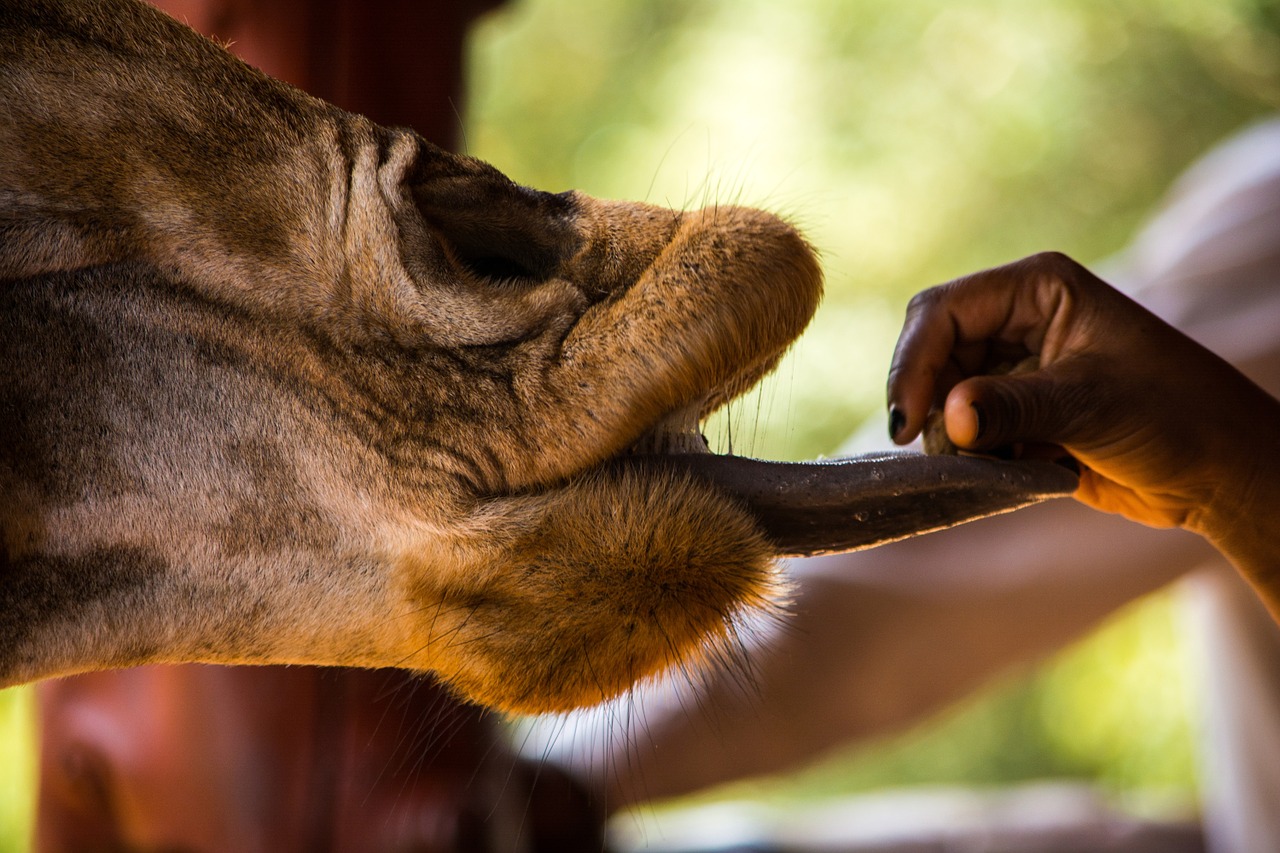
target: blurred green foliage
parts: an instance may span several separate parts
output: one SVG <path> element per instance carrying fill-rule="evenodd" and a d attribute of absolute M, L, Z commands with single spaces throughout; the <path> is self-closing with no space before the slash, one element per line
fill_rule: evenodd
<path fill-rule="evenodd" d="M 1178 171 L 1215 141 L 1280 105 L 1280 7 L 1275 0 L 1038 0 L 591 0 L 519 0 L 480 26 L 471 56 L 472 93 L 465 126 L 469 149 L 526 184 L 681 206 L 741 201 L 781 211 L 804 229 L 825 260 L 829 296 L 811 330 L 760 394 L 736 405 L 719 423 L 720 441 L 760 455 L 792 459 L 829 451 L 859 422 L 879 409 L 887 362 L 906 297 L 923 286 L 1041 249 L 1056 247 L 1090 263 L 1121 249 Z M 1014 681 L 901 739 L 834 760 L 773 789 L 778 796 L 802 796 L 933 781 L 994 784 L 1049 775 L 1087 776 L 1121 788 L 1193 785 L 1187 676 L 1174 609 L 1168 598 L 1138 608 L 1031 678 Z M 34 762 L 29 691 L 0 691 L 0 853 L 26 850 Z"/>
<path fill-rule="evenodd" d="M 34 804 L 35 748 L 32 691 L 28 688 L 0 690 L 0 852 L 14 853 L 28 849 L 32 808 Z"/>
<path fill-rule="evenodd" d="M 923 286 L 1042 249 L 1061 249 L 1088 263 L 1121 249 L 1177 172 L 1211 143 L 1280 103 L 1280 37 L 1274 0 L 1119 0 L 1103 3 L 1074 0 L 906 0 L 598 0 L 529 0 L 493 17 L 478 33 L 471 68 L 473 94 L 466 123 L 469 149 L 525 183 L 549 190 L 574 188 L 605 197 L 639 198 L 679 206 L 743 200 L 782 212 L 802 226 L 826 259 L 828 303 L 761 403 L 746 402 L 745 426 L 767 425 L 747 440 L 754 453 L 791 459 L 830 449 L 851 426 L 881 404 L 883 377 L 906 295 Z"/>

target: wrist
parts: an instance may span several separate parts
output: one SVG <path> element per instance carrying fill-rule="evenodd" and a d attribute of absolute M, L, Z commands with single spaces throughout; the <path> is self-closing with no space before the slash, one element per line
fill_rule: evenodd
<path fill-rule="evenodd" d="M 1249 382 L 1253 393 L 1252 405 L 1240 411 L 1247 413 L 1247 423 L 1231 424 L 1231 448 L 1220 448 L 1219 458 L 1227 461 L 1215 468 L 1212 494 L 1191 512 L 1183 526 L 1205 538 L 1227 557 L 1262 596 L 1274 614 L 1280 617 L 1280 402 Z"/>

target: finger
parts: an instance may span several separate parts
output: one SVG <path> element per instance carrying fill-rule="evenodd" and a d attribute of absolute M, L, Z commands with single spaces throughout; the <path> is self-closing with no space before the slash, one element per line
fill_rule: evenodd
<path fill-rule="evenodd" d="M 892 356 L 887 385 L 891 439 L 900 444 L 908 443 L 920 433 L 937 393 L 938 378 L 950 359 L 954 343 L 954 326 L 943 303 L 943 287 L 937 287 L 917 294 L 908 305 L 903 327 Z"/>
<path fill-rule="evenodd" d="M 1055 366 L 1023 374 L 973 377 L 957 384 L 950 392 L 945 403 L 944 416 L 948 437 L 959 447 L 970 450 L 985 451 L 1017 443 L 1048 443 L 1069 446 L 1077 442 L 1080 422 L 1089 412 L 1089 390 L 1078 381 L 1072 365 Z"/>
<path fill-rule="evenodd" d="M 906 318 L 891 363 L 887 390 L 891 436 L 899 443 L 907 443 L 918 434 L 933 402 L 944 397 L 950 388 L 938 384 L 947 364 L 980 361 L 989 347 L 1014 344 L 1035 352 L 1043 342 L 1045 333 L 1061 305 L 1061 279 L 1053 272 L 1065 263 L 1059 255 L 1042 255 L 969 276 L 916 294 L 908 306 Z"/>

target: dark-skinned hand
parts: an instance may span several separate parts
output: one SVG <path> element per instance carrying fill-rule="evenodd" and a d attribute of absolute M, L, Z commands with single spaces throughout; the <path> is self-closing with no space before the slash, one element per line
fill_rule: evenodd
<path fill-rule="evenodd" d="M 1009 455 L 1071 455 L 1082 469 L 1076 497 L 1088 505 L 1150 525 L 1184 527 L 1205 536 L 1229 556 L 1262 593 L 1275 615 L 1280 609 L 1280 493 L 1280 404 L 1222 359 L 1174 329 L 1064 255 L 1047 252 L 923 291 L 910 302 L 887 382 L 891 432 L 899 444 L 918 436 L 931 410 L 942 410 L 947 437 L 961 450 Z M 1012 375 L 990 375 L 994 366 L 1018 361 L 1038 356 L 1040 368 Z"/>

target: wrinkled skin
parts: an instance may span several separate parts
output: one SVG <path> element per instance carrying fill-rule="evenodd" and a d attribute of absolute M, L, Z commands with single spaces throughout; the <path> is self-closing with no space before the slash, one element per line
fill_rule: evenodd
<path fill-rule="evenodd" d="M 406 129 L 383 129 L 258 74 L 212 43 L 133 0 L 5 1 L 0 7 L 0 390 L 0 685 L 145 662 L 300 663 L 404 667 L 434 671 L 466 696 L 505 710 L 556 710 L 599 701 L 647 675 L 715 648 L 744 608 L 764 605 L 776 594 L 769 551 L 750 516 L 721 492 L 674 472 L 608 465 L 630 449 L 698 449 L 697 418 L 756 383 L 806 325 L 821 295 L 815 255 L 787 223 L 742 207 L 683 212 L 524 189 L 478 160 L 447 154 Z"/>

